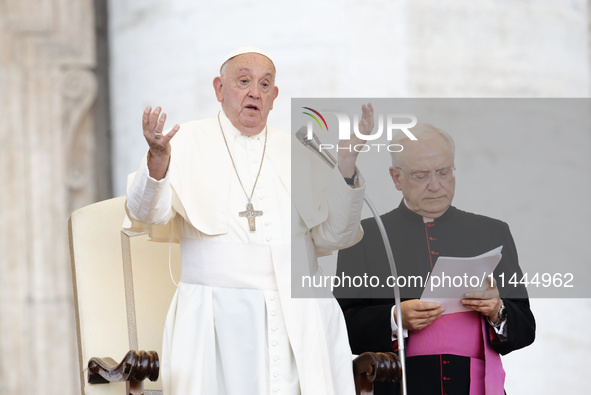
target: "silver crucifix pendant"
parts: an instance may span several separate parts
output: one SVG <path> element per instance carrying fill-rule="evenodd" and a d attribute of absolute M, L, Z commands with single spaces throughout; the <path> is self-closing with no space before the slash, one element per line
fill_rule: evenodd
<path fill-rule="evenodd" d="M 253 209 L 253 207 L 252 203 L 248 202 L 246 206 L 246 211 L 239 212 L 239 216 L 242 217 L 246 217 L 248 220 L 250 231 L 256 231 L 255 218 L 255 217 L 263 215 L 263 211 L 258 211 Z"/>

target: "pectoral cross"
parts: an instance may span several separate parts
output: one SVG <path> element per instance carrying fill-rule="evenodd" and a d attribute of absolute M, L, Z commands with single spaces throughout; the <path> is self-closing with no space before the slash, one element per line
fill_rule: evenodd
<path fill-rule="evenodd" d="M 246 206 L 246 211 L 239 212 L 239 216 L 242 217 L 247 217 L 249 225 L 250 231 L 256 231 L 255 218 L 255 217 L 263 215 L 263 211 L 258 211 L 253 209 L 253 204 L 249 202 L 248 202 Z"/>

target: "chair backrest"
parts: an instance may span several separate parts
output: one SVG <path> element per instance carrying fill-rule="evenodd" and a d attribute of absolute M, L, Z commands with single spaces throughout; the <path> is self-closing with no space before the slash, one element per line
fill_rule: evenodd
<path fill-rule="evenodd" d="M 85 376 L 89 359 L 93 357 L 109 357 L 119 362 L 129 350 L 154 350 L 161 354 L 163 327 L 169 304 L 176 288 L 170 278 L 168 262 L 170 252 L 174 278 L 180 277 L 180 250 L 178 244 L 148 242 L 147 235 L 121 231 L 125 213 L 125 197 L 118 197 L 79 209 L 71 215 L 69 223 L 69 234 L 77 328 L 82 395 L 125 394 L 125 383 L 89 384 Z M 146 395 L 157 394 L 161 391 L 160 379 L 155 382 L 145 381 Z"/>

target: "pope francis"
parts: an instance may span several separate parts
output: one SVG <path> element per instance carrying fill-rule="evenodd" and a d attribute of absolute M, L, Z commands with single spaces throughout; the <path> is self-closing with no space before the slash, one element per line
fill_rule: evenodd
<path fill-rule="evenodd" d="M 360 219 L 365 183 L 355 169 L 357 151 L 339 149 L 338 168 L 330 169 L 288 134 L 267 125 L 267 117 L 278 94 L 275 84 L 275 67 L 269 56 L 257 48 L 247 47 L 235 51 L 226 58 L 212 84 L 222 109 L 215 117 L 181 124 L 163 132 L 166 115 L 159 107 L 146 109 L 143 114 L 143 133 L 150 148 L 138 170 L 129 177 L 126 207 L 131 229 L 149 232 L 153 240 L 179 240 L 181 248 L 182 275 L 165 323 L 162 362 L 164 393 L 169 395 L 214 394 L 354 394 L 352 358 L 343 317 L 338 305 L 333 298 L 293 298 L 291 284 L 296 273 L 314 275 L 318 269 L 317 256 L 352 245 L 361 238 Z M 367 136 L 373 128 L 373 107 L 364 105 L 359 131 Z M 364 142 L 354 135 L 340 145 L 349 147 Z M 291 198 L 296 187 L 301 198 Z"/>

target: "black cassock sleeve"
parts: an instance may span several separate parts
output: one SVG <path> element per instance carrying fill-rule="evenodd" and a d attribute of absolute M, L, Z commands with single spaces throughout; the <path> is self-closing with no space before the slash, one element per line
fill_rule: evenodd
<path fill-rule="evenodd" d="M 521 279 L 523 275 L 518 263 L 517 250 L 514 241 L 507 224 L 503 222 L 503 257 L 498 267 L 495 271 L 495 275 L 500 294 L 507 311 L 507 339 L 504 341 L 491 341 L 492 346 L 500 355 L 505 355 L 512 351 L 528 346 L 534 341 L 536 325 L 534 317 L 531 311 L 526 288 L 520 284 L 516 287 L 508 283 L 515 274 L 515 279 Z M 498 276 L 503 273 L 503 277 Z"/>

